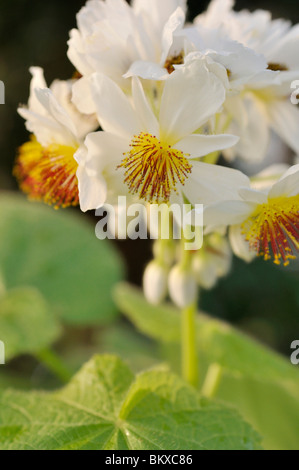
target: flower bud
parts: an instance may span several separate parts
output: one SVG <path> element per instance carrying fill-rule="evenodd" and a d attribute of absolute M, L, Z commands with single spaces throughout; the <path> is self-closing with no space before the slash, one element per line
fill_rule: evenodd
<path fill-rule="evenodd" d="M 205 289 L 211 289 L 215 287 L 219 278 L 226 276 L 230 271 L 232 260 L 232 252 L 228 240 L 218 233 L 215 233 L 206 237 L 205 244 L 203 248 L 193 257 L 192 267 L 198 284 Z"/>
<path fill-rule="evenodd" d="M 144 274 L 143 281 L 144 294 L 148 302 L 154 305 L 160 304 L 165 298 L 167 294 L 168 271 L 156 261 L 152 261 L 147 267 Z"/>
<path fill-rule="evenodd" d="M 169 293 L 172 300 L 179 308 L 184 308 L 190 305 L 196 301 L 197 297 L 197 284 L 194 276 L 189 272 L 181 268 L 181 266 L 177 265 L 170 272 L 168 285 L 169 287 Z"/>
<path fill-rule="evenodd" d="M 192 265 L 195 276 L 198 283 L 202 288 L 209 290 L 215 287 L 218 279 L 217 270 L 215 265 L 208 256 L 205 255 L 205 253 L 198 253 L 194 258 Z"/>

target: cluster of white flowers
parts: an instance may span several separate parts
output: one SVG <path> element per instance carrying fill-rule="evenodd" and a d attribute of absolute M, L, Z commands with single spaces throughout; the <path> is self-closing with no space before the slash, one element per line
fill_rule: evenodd
<path fill-rule="evenodd" d="M 29 105 L 19 109 L 31 134 L 31 140 L 20 148 L 15 170 L 21 188 L 32 197 L 60 207 L 80 204 L 82 211 L 97 209 L 107 204 L 116 204 L 118 196 L 126 196 L 132 203 L 153 204 L 204 204 L 205 241 L 202 250 L 185 256 L 174 243 L 156 243 L 155 259 L 145 271 L 144 286 L 146 297 L 153 303 L 159 303 L 168 292 L 175 303 L 183 307 L 194 300 L 198 284 L 206 288 L 212 288 L 219 277 L 226 275 L 230 268 L 232 252 L 249 262 L 257 254 L 267 259 L 273 258 L 276 264 L 288 264 L 299 247 L 299 166 L 273 165 L 252 179 L 236 169 L 239 158 L 253 164 L 263 162 L 267 154 L 271 132 L 275 132 L 294 152 L 294 156 L 299 154 L 299 109 L 290 101 L 292 81 L 299 79 L 299 25 L 295 26 L 284 20 L 273 20 L 268 11 L 234 12 L 232 0 L 213 0 L 207 11 L 196 18 L 193 23 L 186 23 L 187 0 L 132 0 L 131 6 L 124 0 L 89 0 L 77 17 L 78 28 L 70 32 L 68 56 L 76 70 L 72 80 L 56 81 L 48 89 L 41 69 L 33 67 Z M 221 154 L 226 161 L 226 167 L 218 164 Z M 224 237 L 229 226 L 229 241 Z"/>

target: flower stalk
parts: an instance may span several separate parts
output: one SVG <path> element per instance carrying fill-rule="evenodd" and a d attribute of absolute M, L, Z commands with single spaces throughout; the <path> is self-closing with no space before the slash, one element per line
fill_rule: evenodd
<path fill-rule="evenodd" d="M 182 374 L 184 379 L 192 386 L 197 387 L 199 380 L 199 365 L 197 349 L 196 344 L 196 303 L 193 303 L 187 307 L 183 309 L 182 314 Z"/>

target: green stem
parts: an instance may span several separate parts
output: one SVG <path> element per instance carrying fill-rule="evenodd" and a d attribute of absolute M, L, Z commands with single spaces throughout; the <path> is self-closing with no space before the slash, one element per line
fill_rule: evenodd
<path fill-rule="evenodd" d="M 58 356 L 52 351 L 48 349 L 45 349 L 36 354 L 36 358 L 48 368 L 55 375 L 60 379 L 62 383 L 68 383 L 72 377 L 72 374 L 67 367 L 62 361 L 60 357 Z"/>
<path fill-rule="evenodd" d="M 184 379 L 192 385 L 192 386 L 197 387 L 198 383 L 198 369 L 198 358 L 196 344 L 196 327 L 195 323 L 196 315 L 196 304 L 192 304 L 184 309 L 182 313 L 182 372 Z"/>
<path fill-rule="evenodd" d="M 222 375 L 223 371 L 222 366 L 216 363 L 210 365 L 201 391 L 202 395 L 208 398 L 212 398 L 216 396 L 222 377 Z"/>

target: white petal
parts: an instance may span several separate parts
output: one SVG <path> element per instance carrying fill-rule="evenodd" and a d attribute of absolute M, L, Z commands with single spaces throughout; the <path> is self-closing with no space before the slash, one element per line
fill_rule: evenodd
<path fill-rule="evenodd" d="M 109 167 L 113 167 L 116 172 L 117 165 L 123 160 L 123 153 L 127 151 L 129 147 L 129 142 L 126 140 L 108 132 L 98 131 L 100 132 L 90 133 L 85 140 L 85 144 L 88 150 L 86 162 L 89 168 L 99 172 Z"/>
<path fill-rule="evenodd" d="M 145 95 L 144 90 L 139 79 L 135 77 L 132 81 L 132 91 L 135 110 L 141 121 L 143 129 L 149 133 L 157 136 L 159 133 L 159 124 Z"/>
<path fill-rule="evenodd" d="M 128 99 L 121 89 L 110 79 L 106 76 L 97 72 L 90 77 L 92 95 L 94 100 L 99 121 L 103 129 L 108 132 L 127 138 L 132 138 L 132 136 L 141 131 L 141 125 Z"/>
<path fill-rule="evenodd" d="M 182 8 L 178 7 L 176 11 L 170 17 L 164 28 L 162 40 L 162 49 L 163 51 L 160 63 L 162 65 L 164 64 L 169 54 L 169 52 L 173 44 L 174 40 L 174 34 L 181 29 L 182 29 L 185 22 L 185 14 Z"/>
<path fill-rule="evenodd" d="M 34 112 L 44 114 L 45 110 L 36 96 L 35 91 L 36 88 L 47 88 L 47 86 L 46 82 L 44 78 L 44 72 L 42 68 L 38 67 L 31 67 L 29 70 L 32 75 L 32 79 L 30 85 L 30 97 L 28 103 L 28 109 Z"/>
<path fill-rule="evenodd" d="M 232 227 L 231 226 L 229 233 L 229 237 L 232 248 L 235 255 L 242 259 L 246 262 L 250 263 L 252 261 L 256 258 L 256 254 L 254 251 L 250 250 L 249 244 L 246 240 L 244 236 L 241 232 L 242 230 L 240 225 L 236 225 Z"/>
<path fill-rule="evenodd" d="M 195 60 L 187 66 L 179 69 L 172 73 L 166 82 L 161 101 L 160 117 L 161 135 L 165 141 L 173 144 L 197 130 L 213 116 L 221 107 L 225 99 L 225 89 L 222 83 L 216 75 L 208 71 L 203 60 Z"/>
<path fill-rule="evenodd" d="M 94 71 L 88 62 L 88 56 L 86 53 L 84 45 L 84 41 L 79 31 L 75 29 L 70 31 L 70 38 L 68 42 L 68 48 L 67 55 L 69 59 L 74 66 L 76 70 L 77 70 L 83 75 L 89 75 Z"/>
<path fill-rule="evenodd" d="M 254 211 L 256 208 L 256 204 L 242 201 L 226 201 L 215 204 L 209 205 L 204 208 L 204 226 L 227 226 L 239 224 L 243 223 Z"/>
<path fill-rule="evenodd" d="M 49 115 L 63 127 L 65 127 L 73 135 L 75 141 L 76 132 L 76 128 L 67 112 L 65 110 L 58 102 L 51 91 L 51 90 L 47 89 L 35 89 L 35 93 L 37 98 Z"/>
<path fill-rule="evenodd" d="M 267 203 L 268 198 L 266 193 L 264 193 L 260 191 L 253 189 L 243 188 L 239 190 L 239 194 L 241 198 L 245 200 L 247 202 L 251 202 L 259 204 L 262 204 Z"/>
<path fill-rule="evenodd" d="M 117 172 L 117 167 L 123 157 L 123 153 L 128 147 L 128 142 L 114 135 L 104 132 L 96 132 L 88 135 L 85 142 L 86 147 L 85 151 L 81 149 L 74 155 L 79 165 L 78 177 L 79 181 L 79 186 L 80 204 L 83 211 L 100 208 L 106 202 L 108 191 L 115 191 L 121 193 L 118 187 L 123 187 L 125 193 L 126 189 L 123 180 L 123 175 L 121 171 Z"/>
<path fill-rule="evenodd" d="M 175 144 L 175 148 L 184 152 L 185 153 L 190 154 L 190 158 L 197 158 L 206 156 L 211 153 L 232 147 L 239 141 L 239 137 L 231 135 L 203 135 L 195 134 L 185 138 Z"/>
<path fill-rule="evenodd" d="M 124 78 L 129 78 L 135 76 L 145 79 L 150 80 L 155 80 L 160 81 L 169 78 L 169 74 L 165 68 L 153 62 L 143 61 L 135 61 L 131 66 L 128 71 L 124 76 Z"/>
<path fill-rule="evenodd" d="M 72 100 L 75 105 L 81 113 L 86 114 L 92 114 L 96 113 L 96 108 L 95 103 L 92 96 L 90 85 L 90 81 L 88 77 L 82 77 L 81 79 L 77 80 L 74 84 L 72 88 Z"/>
<path fill-rule="evenodd" d="M 235 149 L 237 153 L 240 157 L 253 163 L 262 161 L 265 158 L 269 144 L 269 131 L 267 117 L 264 110 L 259 101 L 251 97 L 247 97 L 244 101 L 246 107 L 247 117 L 247 123 L 246 127 L 241 127 L 238 132 L 239 121 L 236 118 L 235 123 L 230 129 L 231 132 L 240 135 L 240 140 Z"/>
<path fill-rule="evenodd" d="M 295 196 L 299 194 L 299 165 L 294 165 L 288 170 L 278 182 L 274 185 L 269 194 L 269 198 L 275 198 L 283 196 L 290 197 Z"/>
<path fill-rule="evenodd" d="M 284 174 L 289 168 L 289 165 L 285 164 L 274 164 L 259 173 L 251 178 L 251 184 L 253 189 L 260 191 L 266 190 L 272 187 Z"/>
<path fill-rule="evenodd" d="M 55 121 L 49 117 L 29 111 L 28 109 L 23 108 L 19 108 L 18 112 L 26 121 L 26 129 L 37 137 L 38 142 L 45 147 L 49 145 L 54 142 L 66 145 L 71 136 L 66 135 L 66 131 Z"/>
<path fill-rule="evenodd" d="M 224 200 L 236 200 L 240 199 L 239 194 L 239 190 L 243 187 L 250 187 L 250 180 L 240 171 L 223 167 L 217 165 L 213 165 L 200 162 L 192 162 L 193 166 L 191 174 L 186 181 L 185 185 L 182 189 L 189 201 L 193 204 L 210 204 Z"/>
<path fill-rule="evenodd" d="M 107 186 L 106 182 L 104 178 L 98 175 L 96 176 L 92 176 L 86 172 L 85 168 L 78 167 L 77 173 L 79 193 L 80 207 L 82 212 L 84 212 L 102 207 L 105 203 L 107 196 Z"/>
<path fill-rule="evenodd" d="M 157 33 L 161 33 L 165 24 L 176 9 L 180 6 L 185 12 L 187 7 L 187 0 L 152 0 L 151 1 L 145 0 L 133 0 L 133 6 L 134 10 L 139 14 L 143 12 L 151 19 Z"/>

